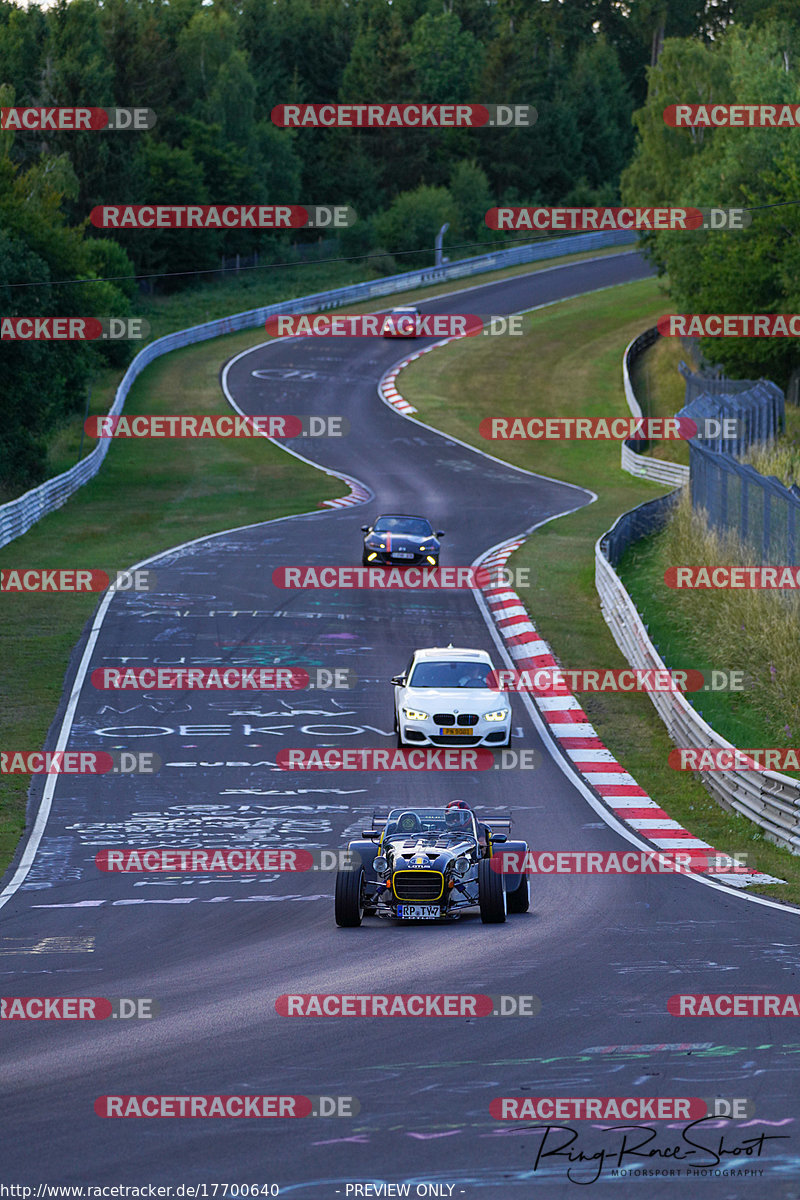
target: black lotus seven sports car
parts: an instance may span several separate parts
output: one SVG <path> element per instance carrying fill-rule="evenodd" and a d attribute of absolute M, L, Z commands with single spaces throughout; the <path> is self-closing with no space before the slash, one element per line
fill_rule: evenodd
<path fill-rule="evenodd" d="M 483 923 L 504 923 L 507 913 L 526 913 L 529 905 L 528 875 L 503 874 L 493 868 L 491 859 L 502 851 L 527 854 L 527 843 L 508 841 L 509 819 L 482 819 L 478 822 L 469 807 L 445 808 L 392 809 L 385 818 L 373 817 L 372 829 L 362 830 L 362 839 L 349 842 L 350 868 L 337 871 L 335 891 L 335 921 L 341 927 L 360 926 L 363 916 L 378 916 L 404 920 L 458 919 L 464 910 L 478 907 Z"/>
<path fill-rule="evenodd" d="M 389 564 L 439 566 L 440 539 L 445 533 L 440 530 L 435 533 L 429 521 L 423 517 L 410 515 L 382 515 L 372 524 L 360 527 L 365 534 L 362 553 L 362 565 L 384 565 Z"/>

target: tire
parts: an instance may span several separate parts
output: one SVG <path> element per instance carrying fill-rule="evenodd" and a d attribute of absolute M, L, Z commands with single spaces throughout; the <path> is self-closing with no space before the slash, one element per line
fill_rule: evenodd
<path fill-rule="evenodd" d="M 347 928 L 360 926 L 364 913 L 363 894 L 364 872 L 363 866 L 357 870 L 347 870 L 337 872 L 335 888 L 335 921 L 338 926 Z"/>
<path fill-rule="evenodd" d="M 523 874 L 517 887 L 506 893 L 507 913 L 524 913 L 529 910 L 530 898 L 529 877 Z"/>
<path fill-rule="evenodd" d="M 491 859 L 480 859 L 478 865 L 478 882 L 480 914 L 483 923 L 503 923 L 506 919 L 506 895 L 503 876 L 492 869 Z"/>
<path fill-rule="evenodd" d="M 404 748 L 405 744 L 402 739 L 402 735 L 400 730 L 399 719 L 395 710 L 394 725 L 394 730 L 396 738 L 396 748 Z"/>

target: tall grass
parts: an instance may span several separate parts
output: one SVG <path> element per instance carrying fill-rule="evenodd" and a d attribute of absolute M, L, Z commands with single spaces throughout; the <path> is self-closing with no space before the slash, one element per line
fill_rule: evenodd
<path fill-rule="evenodd" d="M 780 439 L 770 443 L 753 445 L 747 453 L 741 456 L 741 462 L 752 466 L 764 476 L 774 475 L 787 487 L 800 482 L 800 446 L 797 442 Z"/>
<path fill-rule="evenodd" d="M 672 617 L 700 658 L 723 668 L 744 671 L 747 697 L 769 729 L 773 746 L 797 744 L 800 737 L 800 599 L 796 593 L 783 590 L 730 589 L 722 590 L 675 590 L 671 596 Z M 734 535 L 720 536 L 709 528 L 705 510 L 693 512 L 689 497 L 685 492 L 663 534 L 663 560 L 666 565 L 752 565 L 752 557 Z"/>

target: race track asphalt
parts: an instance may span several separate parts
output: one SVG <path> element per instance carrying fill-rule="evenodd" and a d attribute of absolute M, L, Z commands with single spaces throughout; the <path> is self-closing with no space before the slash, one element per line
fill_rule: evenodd
<path fill-rule="evenodd" d="M 236 358 L 223 372 L 224 387 L 243 412 L 341 414 L 350 422 L 349 436 L 288 443 L 321 466 L 354 476 L 375 493 L 373 502 L 239 529 L 177 548 L 153 561 L 159 584 L 154 595 L 116 595 L 77 646 L 49 746 L 71 720 L 69 746 L 153 750 L 165 763 L 154 777 L 60 777 L 32 868 L 0 910 L 0 970 L 3 996 L 153 997 L 160 1008 L 154 1020 L 5 1022 L 2 1028 L 2 1136 L 0 1176 L 5 1183 L 209 1184 L 280 1184 L 282 1197 L 344 1197 L 363 1184 L 437 1184 L 445 1196 L 563 1197 L 576 1194 L 565 1153 L 539 1157 L 543 1133 L 489 1116 L 495 1096 L 736 1096 L 755 1102 L 757 1120 L 696 1132 L 697 1143 L 725 1146 L 720 1165 L 698 1151 L 679 1165 L 707 1168 L 705 1177 L 633 1176 L 649 1196 L 798 1197 L 797 1078 L 799 1043 L 791 1019 L 677 1018 L 667 1013 L 667 997 L 678 992 L 797 992 L 797 915 L 680 877 L 546 877 L 533 882 L 531 911 L 491 927 L 472 914 L 451 925 L 394 926 L 374 919 L 348 931 L 333 924 L 333 873 L 159 877 L 100 873 L 93 861 L 98 850 L 111 847 L 342 846 L 378 808 L 461 799 L 514 819 L 514 833 L 538 849 L 624 850 L 630 843 L 607 826 L 541 741 L 525 706 L 514 698 L 514 746 L 541 750 L 538 770 L 449 773 L 285 772 L 274 766 L 279 748 L 322 746 L 393 746 L 390 679 L 419 645 L 479 646 L 503 658 L 471 591 L 287 591 L 273 586 L 272 571 L 284 565 L 360 564 L 360 526 L 382 511 L 420 512 L 446 531 L 441 565 L 467 565 L 496 543 L 592 500 L 584 489 L 511 469 L 393 412 L 376 397 L 376 381 L 409 347 L 389 339 L 308 339 L 264 344 Z M 350 692 L 105 694 L 90 685 L 88 671 L 124 661 L 134 664 L 296 664 L 354 671 L 359 684 Z M 361 1110 L 355 1118 L 291 1120 L 102 1119 L 92 1109 L 98 1095 L 283 1094 L 356 1096 Z M 274 1010 L 281 993 L 417 993 L 536 994 L 543 1004 L 536 1018 L 285 1018 Z M 420 304 L 425 312 L 510 313 L 650 274 L 639 255 L 628 252 L 488 284 Z M 611 1175 L 623 1134 L 578 1121 L 572 1152 L 608 1156 L 571 1166 L 603 1198 L 624 1181 Z M 685 1121 L 659 1130 L 646 1150 L 624 1157 L 623 1170 L 672 1170 Z M 566 1135 L 549 1133 L 546 1150 L 562 1147 Z M 41 804 L 42 779 L 31 799 L 31 820 Z M 731 1166 L 762 1176 L 714 1174 Z M 650 1135 L 628 1131 L 628 1148 Z M 763 1133 L 781 1140 L 745 1145 Z"/>

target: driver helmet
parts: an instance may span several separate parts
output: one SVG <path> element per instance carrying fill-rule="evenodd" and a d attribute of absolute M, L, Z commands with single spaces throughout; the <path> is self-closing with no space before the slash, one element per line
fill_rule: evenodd
<path fill-rule="evenodd" d="M 405 811 L 398 816 L 396 826 L 401 833 L 411 833 L 420 831 L 420 824 L 419 819 L 414 811 Z"/>
<path fill-rule="evenodd" d="M 463 800 L 452 801 L 446 806 L 445 815 L 445 821 L 448 829 L 463 829 L 471 826 L 471 812 L 468 806 Z"/>

